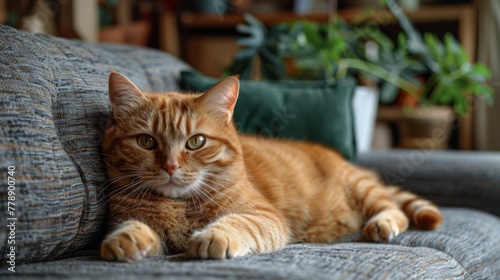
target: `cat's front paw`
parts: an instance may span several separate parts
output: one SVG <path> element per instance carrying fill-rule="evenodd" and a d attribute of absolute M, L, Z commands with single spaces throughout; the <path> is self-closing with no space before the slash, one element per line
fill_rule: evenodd
<path fill-rule="evenodd" d="M 388 210 L 382 212 L 371 218 L 365 226 L 363 230 L 363 235 L 367 240 L 377 242 L 385 242 L 390 241 L 396 237 L 399 234 L 406 231 L 409 222 L 407 217 L 399 210 Z"/>
<path fill-rule="evenodd" d="M 220 259 L 231 258 L 248 254 L 250 251 L 247 245 L 242 242 L 228 233 L 218 229 L 206 229 L 202 231 L 196 232 L 191 236 L 189 244 L 189 252 L 192 257 L 206 259 Z"/>
<path fill-rule="evenodd" d="M 127 221 L 117 229 L 107 236 L 102 243 L 100 253 L 102 259 L 111 261 L 116 260 L 124 262 L 133 262 L 138 261 L 147 256 L 153 256 L 158 254 L 160 249 L 160 242 L 158 237 L 150 227 L 138 221 Z"/>

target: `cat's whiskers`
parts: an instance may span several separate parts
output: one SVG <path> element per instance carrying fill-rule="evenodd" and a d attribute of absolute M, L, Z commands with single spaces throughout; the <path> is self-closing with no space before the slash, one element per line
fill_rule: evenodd
<path fill-rule="evenodd" d="M 122 203 L 126 201 L 124 200 L 128 200 L 129 197 L 128 197 L 117 203 L 118 204 L 121 206 L 123 206 L 129 208 L 136 208 L 141 206 L 142 205 L 142 196 L 144 192 L 147 192 L 147 187 L 143 187 L 139 186 L 135 192 L 135 199 L 132 201 L 128 201 L 126 204 Z M 140 199 L 139 201 L 137 200 Z"/>
<path fill-rule="evenodd" d="M 251 205 L 247 205 L 244 207 L 250 207 L 255 210 L 254 206 L 251 203 L 251 199 L 247 196 L 246 192 L 250 191 L 254 192 L 255 190 L 251 188 L 244 188 L 234 180 L 229 179 L 225 179 L 228 180 L 231 185 L 229 186 L 222 186 L 224 190 L 225 189 L 226 189 L 231 192 L 238 190 L 239 195 L 242 195 L 245 199 Z M 230 201 L 231 197 L 231 195 L 221 193 L 228 202 Z M 206 180 L 210 183 L 212 183 L 220 185 L 220 182 L 219 182 L 206 178 Z M 218 191 L 213 187 L 207 185 L 207 187 L 211 188 L 214 191 Z M 209 174 L 213 177 L 214 177 L 215 174 Z"/>
<path fill-rule="evenodd" d="M 220 190 L 226 190 L 230 188 L 232 186 L 223 186 L 219 189 L 210 185 L 209 183 L 221 185 L 220 182 L 216 182 L 211 180 L 207 178 L 203 178 L 205 179 L 200 183 L 202 183 L 202 187 L 200 189 L 213 203 L 226 213 L 230 212 L 221 204 L 217 202 L 217 198 L 221 198 L 225 200 L 227 203 L 228 207 L 234 207 L 233 202 L 232 204 L 231 196 Z"/>
<path fill-rule="evenodd" d="M 228 198 L 222 193 L 217 190 L 210 187 L 205 180 L 208 180 L 205 175 L 207 173 L 202 173 L 199 180 L 190 186 L 187 194 L 193 203 L 195 199 L 199 206 L 197 210 L 201 213 L 205 208 L 204 206 L 210 203 L 216 206 L 225 213 L 228 213 L 223 205 L 217 202 L 212 193 L 208 192 L 210 190 L 215 193 L 225 198 L 229 202 Z"/>
<path fill-rule="evenodd" d="M 105 203 L 109 202 L 109 197 L 111 197 L 111 195 L 116 195 L 122 193 L 123 189 L 124 188 L 117 188 L 111 191 L 108 190 L 108 187 L 120 181 L 127 179 L 134 178 L 138 178 L 139 174 L 140 173 L 134 172 L 133 173 L 129 173 L 122 175 L 114 177 L 111 179 L 102 184 L 101 187 L 102 188 L 100 192 L 105 192 L 106 194 L 98 202 L 101 203 Z"/>
<path fill-rule="evenodd" d="M 230 205 L 227 205 L 227 207 L 226 207 L 222 204 L 218 202 L 216 198 L 214 198 L 212 194 L 208 193 L 207 192 L 210 187 L 206 187 L 206 188 L 200 190 L 208 199 L 212 204 L 217 206 L 218 211 L 223 214 L 228 214 L 232 211 L 227 210 L 232 207 Z"/>
<path fill-rule="evenodd" d="M 202 186 L 202 178 L 197 181 L 193 187 L 189 190 L 188 194 L 193 202 L 195 198 L 198 203 L 199 207 L 198 208 L 199 211 L 203 212 L 205 209 L 204 205 L 206 204 L 202 203 L 207 200 L 210 200 L 210 196 L 208 196 L 204 193 L 201 184 Z"/>
<path fill-rule="evenodd" d="M 234 192 L 238 192 L 238 195 L 243 196 L 245 203 L 246 201 L 245 205 L 232 205 L 233 208 L 239 211 L 241 206 L 241 210 L 251 210 L 252 215 L 258 216 L 260 217 L 264 217 L 262 213 L 254 206 L 254 204 L 250 198 L 248 197 L 247 192 L 254 192 L 258 193 L 252 188 L 245 188 L 245 189 L 239 184 L 232 180 L 228 180 L 233 182 L 231 186 L 224 188 L 229 191 Z M 231 195 L 224 194 L 222 193 L 223 196 L 227 197 L 226 200 L 231 198 Z M 218 182 L 208 179 L 206 179 L 213 182 L 214 183 L 218 183 Z M 213 188 L 208 185 L 206 186 L 209 188 Z M 215 188 L 214 191 L 218 191 Z"/>
<path fill-rule="evenodd" d="M 198 206 L 196 209 L 195 214 L 196 212 L 199 216 L 199 219 L 203 218 L 203 213 L 204 215 L 207 203 L 206 202 L 211 200 L 210 196 L 207 195 L 202 189 L 198 188 L 192 190 L 195 194 L 191 196 L 194 204 L 194 199 L 196 199 L 197 204 L 198 202 Z"/>
<path fill-rule="evenodd" d="M 229 205 L 231 202 L 230 197 L 220 190 L 221 189 L 210 185 L 216 183 L 220 186 L 221 185 L 217 182 L 211 181 L 210 179 L 206 178 L 202 181 L 202 187 L 210 190 L 225 200 Z M 226 189 L 228 188 L 223 188 Z"/>
<path fill-rule="evenodd" d="M 193 189 L 189 191 L 189 197 L 191 200 L 196 209 L 200 210 L 204 210 L 204 208 L 200 199 L 199 194 L 200 190 L 197 188 L 193 188 Z"/>
<path fill-rule="evenodd" d="M 193 192 L 201 197 L 198 198 L 201 198 L 205 200 L 212 201 L 214 204 L 215 202 L 211 194 L 205 192 L 204 187 L 204 180 L 203 175 L 195 184 L 195 185 L 191 187 L 189 193 Z M 193 196 L 191 193 L 191 197 Z M 199 202 L 202 203 L 202 201 Z"/>
<path fill-rule="evenodd" d="M 144 184 L 140 186 L 141 190 L 140 191 L 137 195 L 136 200 L 135 200 L 133 205 L 136 206 L 135 201 L 140 197 L 139 205 L 142 205 L 145 197 L 147 195 L 149 196 L 145 199 L 149 198 L 150 195 L 151 197 L 151 187 L 152 183 L 150 182 L 145 182 Z"/>
<path fill-rule="evenodd" d="M 114 155 L 112 154 L 108 154 L 101 151 L 97 153 L 101 156 L 104 156 L 109 157 Z"/>
<path fill-rule="evenodd" d="M 143 191 L 141 190 L 147 189 L 144 185 L 145 183 L 139 180 L 135 181 L 133 181 L 133 182 L 120 188 L 119 192 L 113 194 L 113 197 L 119 197 L 120 199 L 114 206 L 113 211 L 118 206 L 122 206 L 122 203 L 138 192 Z M 128 206 L 133 202 L 129 202 L 130 203 L 126 205 Z M 135 199 L 134 202 L 136 201 Z"/>
<path fill-rule="evenodd" d="M 119 181 L 130 178 L 135 177 L 137 177 L 141 174 L 138 172 L 135 172 L 131 173 L 126 173 L 122 175 L 114 177 L 102 184 L 102 185 L 100 186 L 105 188 Z"/>
<path fill-rule="evenodd" d="M 124 202 L 128 202 L 127 206 L 129 204 L 130 204 L 129 198 L 137 191 L 137 187 L 140 183 L 141 182 L 138 182 L 131 184 L 121 188 L 119 192 L 115 194 L 113 194 L 113 201 L 112 205 L 115 206 L 111 209 L 114 209 L 118 207 L 118 206 L 122 206 Z M 110 200 L 111 202 L 111 196 L 110 198 L 109 202 Z"/>
<path fill-rule="evenodd" d="M 205 186 L 210 187 L 211 190 L 219 194 L 223 195 L 226 200 L 230 201 L 231 200 L 227 200 L 231 197 L 227 197 L 221 190 L 228 189 L 232 187 L 232 186 L 236 184 L 236 181 L 228 178 L 223 182 L 219 180 L 213 179 L 210 178 L 215 177 L 215 174 L 208 172 L 204 172 L 202 176 L 200 181 L 204 187 Z M 218 187 L 212 186 L 210 186 L 212 185 L 216 185 Z"/>

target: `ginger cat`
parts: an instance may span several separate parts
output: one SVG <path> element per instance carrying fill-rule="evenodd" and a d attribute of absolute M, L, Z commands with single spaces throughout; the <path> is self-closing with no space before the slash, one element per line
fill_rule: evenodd
<path fill-rule="evenodd" d="M 193 258 L 231 258 L 248 254 L 270 252 L 277 250 L 292 242 L 312 242 L 329 243 L 338 241 L 346 235 L 361 232 L 366 240 L 379 242 L 388 241 L 407 230 L 410 221 L 423 229 L 436 229 L 442 222 L 441 212 L 432 203 L 395 187 L 385 187 L 374 174 L 354 166 L 330 149 L 316 144 L 239 135 L 232 121 L 232 115 L 239 91 L 239 81 L 234 76 L 224 79 L 203 94 L 182 94 L 173 92 L 164 94 L 143 93 L 123 75 L 113 72 L 109 78 L 109 95 L 112 106 L 112 111 L 102 147 L 104 159 L 111 185 L 108 190 L 109 219 L 113 229 L 101 244 L 102 259 L 133 262 L 145 257 L 165 253 L 189 252 Z"/>

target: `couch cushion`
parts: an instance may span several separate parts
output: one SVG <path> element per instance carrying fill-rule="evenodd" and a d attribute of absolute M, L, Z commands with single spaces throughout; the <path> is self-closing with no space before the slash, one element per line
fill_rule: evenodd
<path fill-rule="evenodd" d="M 500 279 L 500 256 L 498 252 L 500 245 L 500 218 L 472 210 L 445 208 L 443 212 L 445 222 L 439 230 L 430 232 L 420 231 L 410 231 L 401 235 L 390 244 L 359 243 L 323 244 L 299 244 L 289 245 L 285 249 L 269 254 L 254 255 L 222 261 L 216 260 L 190 260 L 183 255 L 173 256 L 158 256 L 135 264 L 113 263 L 101 261 L 96 256 L 78 257 L 54 262 L 23 265 L 18 268 L 17 276 L 21 276 L 25 279 L 34 279 L 41 276 L 49 278 L 74 279 L 108 279 L 112 276 L 121 279 L 302 279 L 460 279 Z"/>
<path fill-rule="evenodd" d="M 261 135 L 269 137 L 276 137 L 310 141 L 329 146 L 337 150 L 348 159 L 352 160 L 355 156 L 354 122 L 353 118 L 352 101 L 356 83 L 351 79 L 344 79 L 331 84 L 319 81 L 298 81 L 290 80 L 274 82 L 268 81 L 255 81 L 241 80 L 240 91 L 233 118 L 240 132 Z M 206 90 L 215 84 L 217 80 L 203 76 L 194 71 L 185 71 L 181 73 L 182 78 L 181 84 L 186 90 L 200 92 Z"/>
<path fill-rule="evenodd" d="M 462 208 L 446 208 L 441 208 L 443 213 L 444 223 L 439 229 L 432 231 L 426 231 L 410 230 L 402 234 L 391 242 L 391 244 L 409 247 L 422 247 L 431 248 L 447 254 L 459 263 L 473 279 L 500 279 L 500 233 L 500 218 L 496 216 L 472 209 Z"/>
<path fill-rule="evenodd" d="M 25 280 L 38 279 L 43 276 L 47 279 L 114 279 L 176 279 L 208 280 L 213 279 L 312 279 L 316 280 L 349 279 L 471 279 L 463 267 L 449 256 L 444 253 L 426 248 L 408 248 L 397 246 L 384 246 L 373 244 L 358 244 L 347 243 L 335 245 L 321 245 L 303 244 L 291 245 L 275 253 L 250 256 L 227 260 L 213 260 L 193 261 L 184 256 L 161 256 L 152 258 L 136 264 L 112 263 L 107 263 L 95 257 L 77 257 L 69 259 L 18 267 L 12 278 L 21 277 Z"/>
<path fill-rule="evenodd" d="M 46 35 L 35 35 L 0 25 L 0 103 L 2 108 L 0 117 L 0 182 L 7 183 L 9 166 L 15 167 L 15 203 L 13 217 L 18 219 L 15 223 L 16 262 L 40 261 L 60 257 L 66 253 L 97 245 L 102 229 L 105 207 L 102 190 L 105 179 L 98 150 L 109 109 L 107 93 L 107 78 L 111 69 L 127 75 L 142 88 L 165 92 L 177 88 L 176 80 L 181 69 L 187 69 L 186 65 L 163 53 L 131 47 L 89 44 L 78 41 L 65 40 Z M 2 229 L 0 233 L 1 251 L 4 256 L 11 251 L 7 239 L 10 233 Z M 2 211 L 7 212 L 8 188 L 0 188 L 0 202 Z"/>
<path fill-rule="evenodd" d="M 378 171 L 380 175 L 387 183 L 399 185 L 411 191 L 424 196 L 442 206 L 450 206 L 469 207 L 492 213 L 500 216 L 500 152 L 456 151 L 416 150 L 398 150 L 376 151 L 360 154 L 357 159 L 359 164 L 368 168 Z"/>

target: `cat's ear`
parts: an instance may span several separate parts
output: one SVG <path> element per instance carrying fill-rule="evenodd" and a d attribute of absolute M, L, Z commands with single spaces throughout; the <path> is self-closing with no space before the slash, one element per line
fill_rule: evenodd
<path fill-rule="evenodd" d="M 136 86 L 133 82 L 123 75 L 115 72 L 111 72 L 109 76 L 109 97 L 113 110 L 115 113 L 123 110 L 128 111 L 135 107 L 139 105 L 144 98 L 144 96 L 141 92 Z"/>
<path fill-rule="evenodd" d="M 200 101 L 203 105 L 220 113 L 227 123 L 231 121 L 235 105 L 238 97 L 240 84 L 237 76 L 230 76 L 220 81 L 216 84 L 200 97 Z"/>

